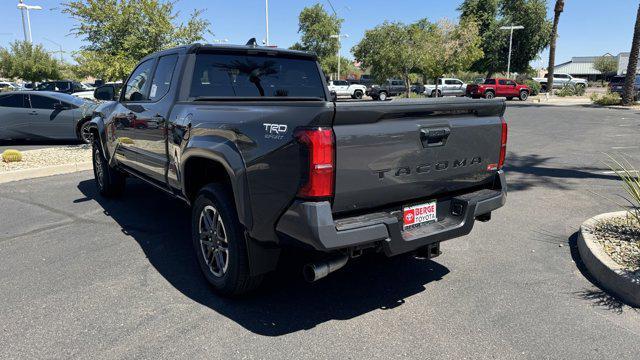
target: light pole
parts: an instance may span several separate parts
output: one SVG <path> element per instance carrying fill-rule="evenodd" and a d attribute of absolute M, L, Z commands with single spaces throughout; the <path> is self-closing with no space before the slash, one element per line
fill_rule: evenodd
<path fill-rule="evenodd" d="M 341 43 L 341 38 L 347 38 L 350 36 L 347 34 L 338 34 L 336 35 L 330 35 L 331 38 L 336 38 L 338 42 L 337 59 L 337 75 L 336 80 L 340 80 L 340 65 L 341 61 L 340 57 Z"/>
<path fill-rule="evenodd" d="M 60 48 L 60 50 L 58 51 L 60 55 L 60 61 L 62 64 L 63 60 L 63 55 L 64 51 L 63 50 L 63 46 L 60 44 L 52 40 L 47 38 L 43 38 L 43 39 L 52 43 Z"/>
<path fill-rule="evenodd" d="M 17 8 L 21 10 L 22 14 L 23 29 L 25 38 L 25 42 L 26 41 L 32 42 L 31 26 L 30 19 L 29 10 L 42 10 L 42 6 L 33 6 L 24 4 L 24 0 L 19 0 L 19 5 L 18 3 Z M 25 23 L 25 11 L 26 13 L 26 26 Z"/>
<path fill-rule="evenodd" d="M 268 0 L 265 0 L 265 9 L 266 27 L 266 46 L 268 46 L 270 45 L 269 38 L 269 5 Z"/>
<path fill-rule="evenodd" d="M 522 26 L 503 26 L 499 28 L 502 30 L 510 30 L 510 38 L 509 47 L 508 60 L 507 77 L 510 78 L 510 69 L 511 57 L 512 47 L 513 31 L 516 30 L 524 29 L 524 27 Z"/>

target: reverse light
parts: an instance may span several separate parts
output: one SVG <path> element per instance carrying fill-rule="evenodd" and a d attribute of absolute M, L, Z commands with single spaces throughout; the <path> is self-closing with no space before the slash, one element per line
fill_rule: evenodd
<path fill-rule="evenodd" d="M 308 167 L 304 176 L 304 181 L 297 195 L 306 198 L 325 198 L 332 197 L 334 193 L 334 177 L 335 165 L 334 142 L 334 135 L 332 129 L 320 128 L 302 129 L 296 131 L 295 136 L 300 143 L 305 147 L 304 152 L 307 158 Z"/>
<path fill-rule="evenodd" d="M 504 117 L 501 117 L 502 128 L 501 133 L 501 143 L 500 152 L 499 156 L 498 169 L 502 169 L 504 165 L 506 155 L 507 135 L 508 131 L 508 127 Z"/>

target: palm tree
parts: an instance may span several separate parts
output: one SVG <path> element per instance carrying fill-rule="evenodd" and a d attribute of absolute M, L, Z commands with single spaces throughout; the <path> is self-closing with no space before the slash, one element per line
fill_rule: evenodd
<path fill-rule="evenodd" d="M 634 89 L 637 66 L 640 47 L 640 4 L 637 13 L 631 49 L 624 86 L 623 105 L 632 105 L 634 102 L 635 93 Z"/>
<path fill-rule="evenodd" d="M 553 85 L 553 78 L 555 62 L 556 43 L 557 35 L 557 30 L 560 16 L 563 11 L 564 7 L 564 0 L 556 0 L 554 11 L 554 18 L 553 25 L 550 42 L 549 60 L 548 64 L 547 81 L 547 91 L 552 93 Z"/>

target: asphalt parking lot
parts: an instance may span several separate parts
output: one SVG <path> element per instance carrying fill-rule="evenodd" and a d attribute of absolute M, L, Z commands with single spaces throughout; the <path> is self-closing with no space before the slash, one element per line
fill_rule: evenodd
<path fill-rule="evenodd" d="M 126 200 L 106 200 L 97 196 L 90 171 L 0 185 L 0 358 L 295 358 L 582 359 L 637 359 L 640 348 L 640 310 L 633 309 L 602 293 L 583 273 L 575 247 L 576 233 L 581 222 L 595 214 L 619 209 L 606 199 L 622 193 L 619 182 L 603 163 L 607 153 L 625 153 L 640 165 L 640 113 L 632 110 L 614 110 L 575 106 L 544 106 L 511 102 L 506 115 L 510 126 L 507 168 L 510 193 L 505 207 L 495 212 L 490 223 L 477 223 L 471 235 L 443 243 L 441 256 L 428 262 L 404 256 L 399 258 L 363 257 L 318 283 L 304 284 L 297 263 L 291 259 L 253 296 L 238 300 L 219 299 L 209 290 L 196 265 L 188 234 L 188 208 L 139 182 L 130 182 Z"/>

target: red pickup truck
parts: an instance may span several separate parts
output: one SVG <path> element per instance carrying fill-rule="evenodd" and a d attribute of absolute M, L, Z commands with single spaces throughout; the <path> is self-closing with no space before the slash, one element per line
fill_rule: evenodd
<path fill-rule="evenodd" d="M 514 98 L 518 98 L 523 101 L 527 100 L 530 93 L 530 90 L 528 86 L 521 84 L 517 84 L 514 80 L 502 78 L 493 78 L 491 79 L 487 79 L 481 84 L 471 84 L 467 85 L 466 96 L 474 98 L 483 98 L 492 99 L 496 97 L 506 97 L 508 101 Z"/>

